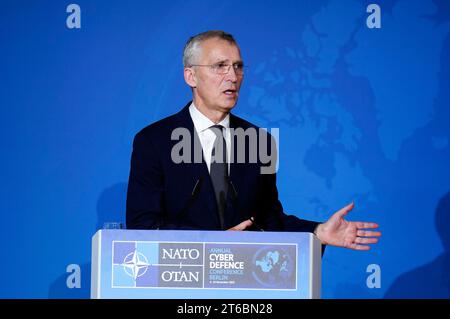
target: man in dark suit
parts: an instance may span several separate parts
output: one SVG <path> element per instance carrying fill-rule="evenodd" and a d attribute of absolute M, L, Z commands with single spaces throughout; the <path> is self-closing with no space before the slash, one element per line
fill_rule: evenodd
<path fill-rule="evenodd" d="M 244 66 L 237 43 L 231 35 L 221 31 L 207 31 L 191 38 L 185 46 L 183 58 L 185 82 L 192 88 L 193 99 L 178 113 L 150 125 L 139 132 L 134 139 L 127 199 L 127 229 L 142 229 L 253 230 L 314 232 L 322 243 L 365 251 L 371 247 L 366 244 L 376 243 L 381 233 L 367 229 L 378 228 L 375 223 L 345 221 L 344 217 L 353 207 L 353 203 L 339 210 L 325 224 L 309 221 L 285 214 L 278 198 L 276 182 L 276 150 L 273 137 L 254 125 L 230 113 L 237 101 L 244 74 Z"/>

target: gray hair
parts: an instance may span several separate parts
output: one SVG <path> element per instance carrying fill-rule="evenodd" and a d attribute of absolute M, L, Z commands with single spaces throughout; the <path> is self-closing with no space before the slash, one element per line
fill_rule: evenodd
<path fill-rule="evenodd" d="M 213 38 L 221 39 L 227 41 L 231 44 L 238 46 L 236 41 L 232 35 L 223 31 L 219 30 L 211 30 L 196 35 L 189 38 L 184 48 L 183 55 L 183 63 L 184 67 L 189 67 L 195 64 L 195 59 L 199 56 L 201 47 L 200 46 L 203 41 Z"/>

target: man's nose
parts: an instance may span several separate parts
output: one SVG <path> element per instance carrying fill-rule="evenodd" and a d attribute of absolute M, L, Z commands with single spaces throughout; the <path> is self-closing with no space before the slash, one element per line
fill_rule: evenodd
<path fill-rule="evenodd" d="M 234 68 L 232 64 L 229 68 L 229 70 L 227 74 L 226 75 L 227 79 L 231 81 L 232 82 L 237 82 L 238 77 Z"/>

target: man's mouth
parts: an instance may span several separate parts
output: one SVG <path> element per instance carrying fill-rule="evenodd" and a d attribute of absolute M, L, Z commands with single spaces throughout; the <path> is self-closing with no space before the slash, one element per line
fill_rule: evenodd
<path fill-rule="evenodd" d="M 232 89 L 228 89 L 228 90 L 223 91 L 223 93 L 229 96 L 233 96 L 237 94 L 237 90 Z"/>

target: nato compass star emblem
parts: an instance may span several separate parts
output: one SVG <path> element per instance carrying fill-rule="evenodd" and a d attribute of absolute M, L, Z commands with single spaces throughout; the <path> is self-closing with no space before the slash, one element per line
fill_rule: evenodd
<path fill-rule="evenodd" d="M 136 250 L 135 251 L 127 255 L 124 259 L 123 263 L 121 264 L 124 268 L 125 272 L 135 280 L 145 274 L 148 269 L 150 265 L 148 262 L 147 258 L 141 253 Z"/>

